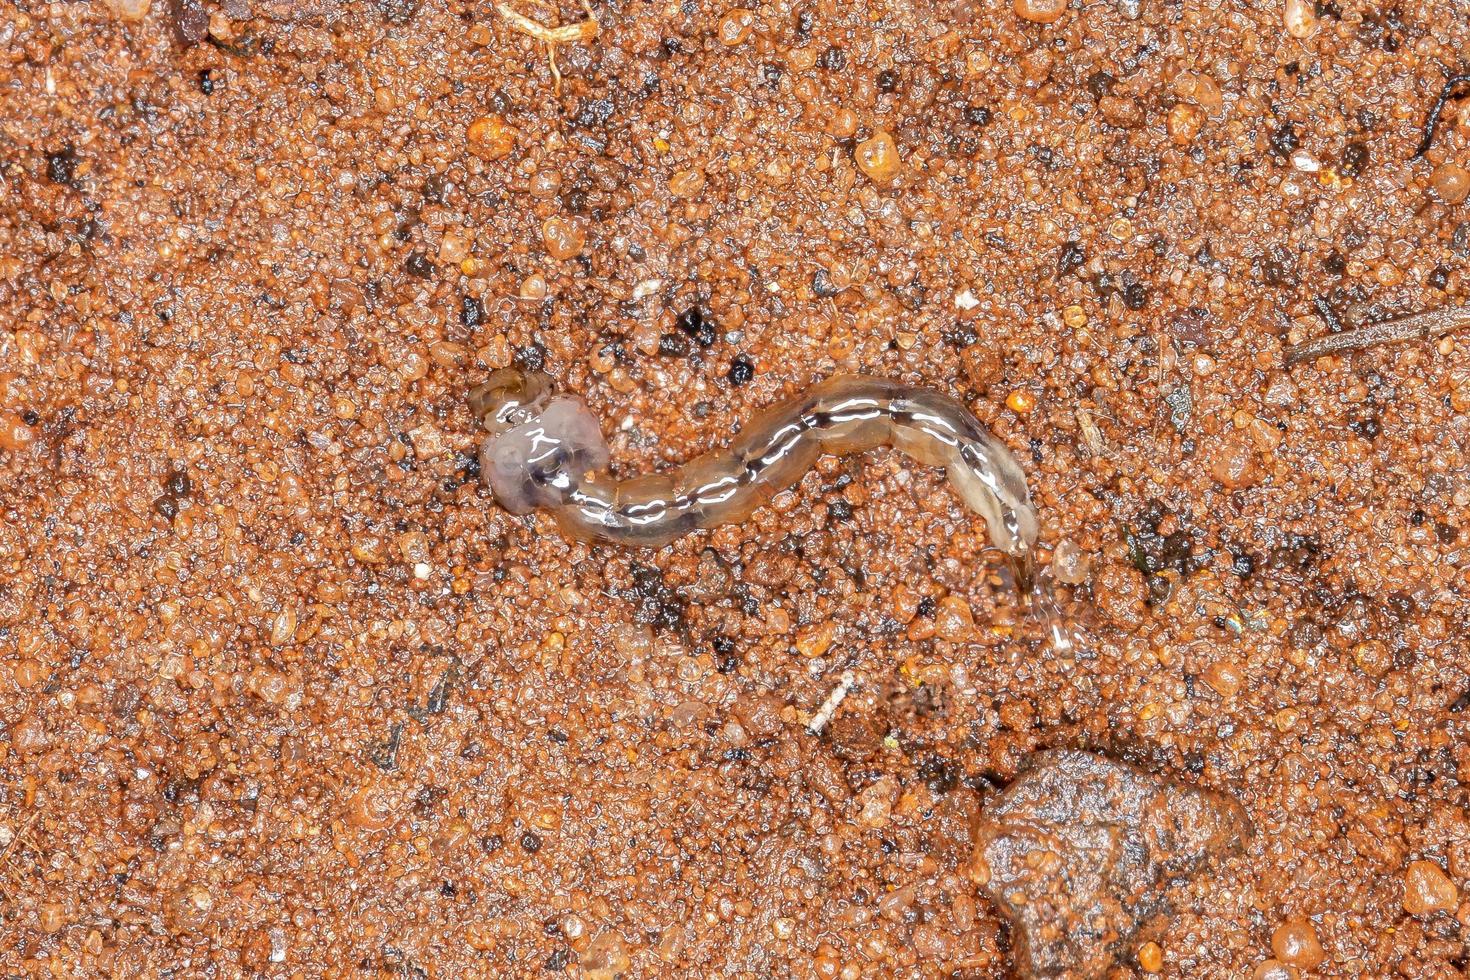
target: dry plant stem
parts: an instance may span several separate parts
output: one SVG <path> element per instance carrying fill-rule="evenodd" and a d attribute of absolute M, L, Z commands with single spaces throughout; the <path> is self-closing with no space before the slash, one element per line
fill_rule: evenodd
<path fill-rule="evenodd" d="M 548 27 L 521 14 L 505 3 L 497 3 L 497 10 L 515 29 L 545 44 L 547 48 L 549 65 L 553 77 L 555 94 L 560 95 L 562 78 L 556 59 L 556 49 L 558 45 L 591 40 L 598 35 L 599 25 L 587 0 L 583 0 L 582 6 L 588 18 L 575 24 L 552 27 Z"/>
<path fill-rule="evenodd" d="M 1435 338 L 1470 327 L 1470 306 L 1459 306 L 1399 317 L 1374 323 L 1357 329 L 1329 335 L 1288 348 L 1283 357 L 1288 367 L 1329 354 L 1348 352 L 1379 345 Z"/>

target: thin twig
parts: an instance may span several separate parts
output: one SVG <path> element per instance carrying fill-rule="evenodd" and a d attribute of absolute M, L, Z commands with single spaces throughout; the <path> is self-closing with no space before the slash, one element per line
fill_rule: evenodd
<path fill-rule="evenodd" d="M 1353 351 L 1379 345 L 1436 338 L 1470 326 L 1470 306 L 1458 306 L 1403 316 L 1378 322 L 1353 330 L 1328 335 L 1290 347 L 1285 351 L 1284 362 L 1287 367 L 1330 354 Z"/>
<path fill-rule="evenodd" d="M 1415 152 L 1410 159 L 1415 160 L 1422 159 L 1432 146 L 1443 108 L 1451 98 L 1457 98 L 1456 89 L 1470 82 L 1470 74 L 1449 76 L 1444 84 L 1440 93 L 1426 119 L 1424 126 L 1423 137 Z"/>

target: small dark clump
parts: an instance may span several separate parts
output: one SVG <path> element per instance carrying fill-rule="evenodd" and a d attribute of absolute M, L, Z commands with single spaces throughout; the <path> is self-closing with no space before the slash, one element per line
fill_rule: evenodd
<path fill-rule="evenodd" d="M 538 343 L 533 343 L 516 349 L 514 356 L 515 363 L 521 370 L 530 372 L 539 371 L 544 367 L 546 359 L 546 349 Z"/>
<path fill-rule="evenodd" d="M 966 105 L 963 115 L 966 123 L 980 127 L 988 126 L 993 121 L 993 113 L 991 109 L 985 106 L 977 105 Z"/>
<path fill-rule="evenodd" d="M 409 255 L 405 263 L 405 268 L 408 273 L 418 278 L 427 279 L 434 275 L 435 268 L 423 252 L 415 251 Z"/>
<path fill-rule="evenodd" d="M 1131 563 L 1143 574 L 1149 577 L 1150 590 L 1162 589 L 1169 584 L 1168 579 L 1158 574 L 1166 570 L 1174 570 L 1183 580 L 1208 563 L 1205 556 L 1195 555 L 1191 536 L 1185 530 L 1175 530 L 1166 535 L 1159 532 L 1164 519 L 1172 513 L 1162 501 L 1151 499 L 1139 514 L 1136 527 L 1124 526 L 1123 532 Z"/>
<path fill-rule="evenodd" d="M 943 795 L 954 789 L 959 782 L 959 772 L 951 761 L 941 756 L 933 755 L 925 759 L 919 766 L 918 774 L 930 791 L 936 795 Z"/>
<path fill-rule="evenodd" d="M 1363 172 L 1367 165 L 1369 155 L 1366 146 L 1360 142 L 1351 142 L 1345 146 L 1340 157 L 1338 170 L 1342 175 L 1350 177 L 1357 177 Z"/>
<path fill-rule="evenodd" d="M 735 652 L 737 646 L 732 638 L 722 635 L 716 635 L 711 643 L 715 654 L 717 672 L 723 674 L 733 673 L 738 667 L 739 662 Z"/>
<path fill-rule="evenodd" d="M 808 9 L 802 9 L 795 16 L 795 32 L 798 39 L 804 41 L 809 39 L 813 31 L 815 20 L 814 14 Z"/>
<path fill-rule="evenodd" d="M 1116 77 L 1105 71 L 1098 70 L 1092 73 L 1087 79 L 1086 86 L 1089 92 L 1094 98 L 1099 99 L 1109 94 L 1116 83 Z"/>
<path fill-rule="evenodd" d="M 691 306 L 676 317 L 676 327 L 696 342 L 700 347 L 711 347 L 717 339 L 717 332 L 714 322 L 697 306 Z"/>
<path fill-rule="evenodd" d="M 945 339 L 955 348 L 962 349 L 975 345 L 979 338 L 978 333 L 971 327 L 965 324 L 960 324 L 952 331 L 945 335 Z"/>
<path fill-rule="evenodd" d="M 199 72 L 198 79 L 199 88 L 202 94 L 208 96 L 214 93 L 217 84 L 215 80 L 211 69 L 204 69 Z"/>
<path fill-rule="evenodd" d="M 80 189 L 76 171 L 79 159 L 74 147 L 69 145 L 56 152 L 47 155 L 47 177 L 51 182 L 76 189 Z"/>
<path fill-rule="evenodd" d="M 664 581 L 662 573 L 657 567 L 636 565 L 632 569 L 634 584 L 632 597 L 638 600 L 638 606 L 634 617 L 636 621 L 671 630 L 681 629 L 684 624 L 685 603 Z"/>
<path fill-rule="evenodd" d="M 542 848 L 542 839 L 532 831 L 526 831 L 521 835 L 519 843 L 523 850 L 530 854 L 535 854 Z"/>
<path fill-rule="evenodd" d="M 898 88 L 900 80 L 899 74 L 894 69 L 884 69 L 878 73 L 876 80 L 876 87 L 880 93 L 889 94 L 894 93 Z"/>
<path fill-rule="evenodd" d="M 175 497 L 186 497 L 190 495 L 192 488 L 192 482 L 186 471 L 181 469 L 175 469 L 169 475 L 166 481 L 165 488 L 168 493 Z"/>
<path fill-rule="evenodd" d="M 739 354 L 733 359 L 727 375 L 729 382 L 736 387 L 741 387 L 747 384 L 754 378 L 755 370 L 753 363 L 745 354 Z"/>
<path fill-rule="evenodd" d="M 1377 438 L 1381 433 L 1381 423 L 1376 415 L 1368 414 L 1355 417 L 1349 421 L 1348 428 L 1357 435 L 1370 441 Z"/>
<path fill-rule="evenodd" d="M 1289 121 L 1270 132 L 1268 139 L 1269 147 L 1274 154 L 1283 159 L 1289 156 L 1300 144 L 1300 139 L 1295 130 L 1294 124 Z"/>
<path fill-rule="evenodd" d="M 820 267 L 813 273 L 812 286 L 814 294 L 822 298 L 828 298 L 839 294 L 843 291 L 832 282 L 830 275 L 826 269 Z"/>
<path fill-rule="evenodd" d="M 1086 261 L 1086 254 L 1080 243 L 1076 241 L 1068 241 L 1063 246 L 1058 256 L 1057 263 L 1057 274 L 1058 278 L 1066 275 L 1081 267 Z"/>
<path fill-rule="evenodd" d="M 482 301 L 475 297 L 467 295 L 461 298 L 460 320 L 462 325 L 468 328 L 480 326 L 484 319 L 484 309 Z"/>
<path fill-rule="evenodd" d="M 852 505 L 846 499 L 838 498 L 828 503 L 827 508 L 827 512 L 829 519 L 840 522 L 848 520 L 852 517 L 853 511 Z"/>
<path fill-rule="evenodd" d="M 171 495 L 165 494 L 153 500 L 152 508 L 156 514 L 171 522 L 176 518 L 179 512 L 179 504 L 177 499 Z"/>

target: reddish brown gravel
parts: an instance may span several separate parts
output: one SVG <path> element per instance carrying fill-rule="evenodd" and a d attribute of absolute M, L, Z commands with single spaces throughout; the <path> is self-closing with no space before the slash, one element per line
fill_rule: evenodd
<path fill-rule="evenodd" d="M 1242 854 L 1176 890 L 1171 912 L 1119 968 L 1168 978 L 1457 976 L 1465 970 L 1470 864 L 1470 601 L 1470 352 L 1461 333 L 1283 365 L 1286 349 L 1336 331 L 1468 301 L 1470 98 L 1448 97 L 1427 154 L 1414 160 L 1431 104 L 1470 51 L 1470 22 L 1453 3 L 1298 3 L 1289 34 L 1282 3 L 1115 1 L 897 4 L 796 0 L 743 5 L 594 3 L 596 38 L 558 47 L 559 97 L 544 45 L 466 0 L 22 0 L 0 4 L 0 974 L 25 976 L 1004 977 L 1013 941 L 967 868 L 975 815 L 1039 748 L 1080 746 L 1239 800 L 1259 831 Z M 749 521 L 646 554 L 592 549 L 496 508 L 477 483 L 466 389 L 506 364 L 543 368 L 604 418 L 620 476 L 668 466 L 726 441 L 754 409 L 839 370 L 928 384 L 964 398 L 1025 465 L 1051 546 L 1064 542 L 1082 657 L 1050 658 L 1005 587 L 982 530 L 937 474 L 888 453 L 824 463 Z M 848 669 L 859 681 L 819 738 L 804 727 Z M 580 3 L 513 5 L 549 25 L 582 21 Z"/>

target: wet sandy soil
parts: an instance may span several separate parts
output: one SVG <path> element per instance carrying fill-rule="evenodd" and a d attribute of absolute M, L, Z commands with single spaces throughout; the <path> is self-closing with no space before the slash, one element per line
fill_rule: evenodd
<path fill-rule="evenodd" d="M 1464 300 L 1470 136 L 1455 98 L 1425 159 L 1412 159 L 1429 106 L 1470 48 L 1470 16 L 1461 4 L 1326 2 L 1305 38 L 1290 35 L 1277 4 L 1089 0 L 1071 5 L 984 3 L 599 4 L 595 39 L 558 48 L 559 98 L 545 49 L 484 4 L 452 0 L 22 3 L 0 12 L 0 967 L 17 976 L 1005 976 L 1011 939 L 968 869 L 975 814 L 1039 747 L 1087 747 L 1240 800 L 1258 831 L 1242 854 L 1175 892 L 1172 911 L 1119 963 L 1125 977 L 1461 976 L 1466 965 L 1470 664 L 1465 644 L 1470 360 L 1463 336 L 1282 367 L 1285 346 L 1374 318 Z M 748 522 L 641 554 L 568 543 L 545 518 L 507 516 L 477 484 L 466 387 L 508 363 L 544 368 L 603 417 L 620 473 L 670 466 L 726 440 L 754 410 L 834 372 L 858 370 L 937 387 L 963 398 L 1024 462 L 1051 546 L 1084 559 L 1071 573 L 1087 656 L 1063 664 L 1026 628 L 976 522 L 937 474 L 889 453 L 826 462 Z M 802 729 L 846 669 L 861 679 L 820 738 Z M 518 7 L 550 24 L 586 15 Z"/>

